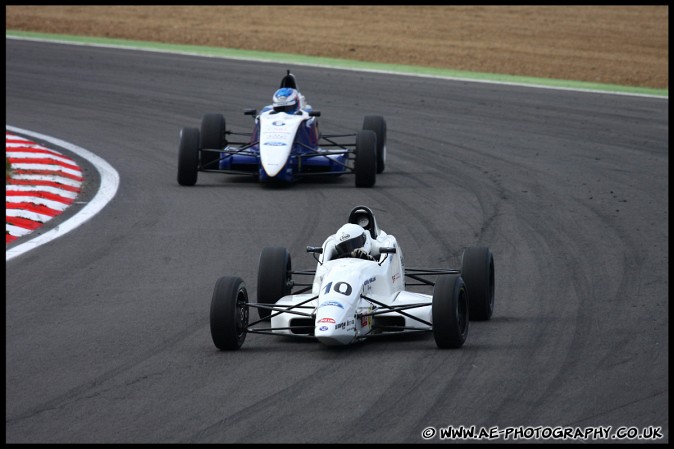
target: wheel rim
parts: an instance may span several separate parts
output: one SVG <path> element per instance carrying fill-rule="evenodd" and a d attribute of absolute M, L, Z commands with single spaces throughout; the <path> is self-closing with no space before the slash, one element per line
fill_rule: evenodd
<path fill-rule="evenodd" d="M 494 306 L 495 286 L 495 282 L 494 269 L 493 258 L 490 262 L 489 273 L 489 282 L 490 286 L 489 293 L 490 296 L 489 301 L 489 308 L 490 316 L 493 311 Z"/>
<path fill-rule="evenodd" d="M 458 327 L 462 336 L 465 335 L 468 324 L 468 305 L 465 290 L 463 287 L 460 291 L 459 298 L 457 306 L 457 319 Z"/>
<path fill-rule="evenodd" d="M 248 319 L 249 313 L 247 305 L 246 307 L 247 300 L 245 292 L 242 290 L 240 290 L 237 296 L 237 317 L 236 321 L 237 337 L 241 338 L 246 332 L 247 327 L 248 323 Z"/>

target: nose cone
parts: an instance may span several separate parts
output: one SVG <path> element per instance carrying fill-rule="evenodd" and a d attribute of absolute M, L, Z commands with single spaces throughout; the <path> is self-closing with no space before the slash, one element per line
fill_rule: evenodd
<path fill-rule="evenodd" d="M 328 303 L 319 309 L 316 317 L 315 336 L 321 343 L 332 346 L 349 344 L 354 341 L 356 333 L 355 326 L 355 319 L 346 317 L 343 308 L 337 304 L 333 305 Z"/>
<path fill-rule="evenodd" d="M 279 174 L 285 166 L 290 154 L 290 146 L 286 147 L 276 147 L 272 150 L 265 148 L 263 151 L 261 148 L 261 165 L 268 177 L 273 178 L 279 175 Z"/>
<path fill-rule="evenodd" d="M 297 129 L 302 121 L 302 117 L 288 116 L 284 113 L 271 115 L 267 114 L 261 117 L 260 138 L 259 146 L 261 163 L 262 167 L 267 175 L 271 178 L 277 177 L 286 165 L 290 156 Z"/>
<path fill-rule="evenodd" d="M 315 331 L 315 335 L 320 343 L 330 346 L 340 346 L 347 345 L 354 341 L 355 337 L 355 331 L 353 330 L 348 332 L 343 329 L 334 329 L 334 326 L 321 325 L 317 325 Z"/>
<path fill-rule="evenodd" d="M 263 168 L 268 177 L 272 178 L 277 176 L 282 168 L 283 168 L 283 165 L 279 164 L 269 163 L 263 163 Z"/>

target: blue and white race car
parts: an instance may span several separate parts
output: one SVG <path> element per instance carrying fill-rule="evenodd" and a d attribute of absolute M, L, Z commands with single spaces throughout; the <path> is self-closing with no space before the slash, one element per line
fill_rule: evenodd
<path fill-rule="evenodd" d="M 224 115 L 217 113 L 208 113 L 203 116 L 200 129 L 188 127 L 181 129 L 180 136 L 177 180 L 180 185 L 189 186 L 196 184 L 198 171 L 242 175 L 254 175 L 262 182 L 273 181 L 287 183 L 311 176 L 354 174 L 356 187 L 374 187 L 377 174 L 384 171 L 386 159 L 386 122 L 382 116 L 365 116 L 362 129 L 353 134 L 325 135 L 320 132 L 317 119 L 321 114 L 306 103 L 305 97 L 299 92 L 295 76 L 288 71 L 281 81 L 281 87 L 274 94 L 272 104 L 264 107 L 259 114 L 256 109 L 245 110 L 244 114 L 256 117 L 253 131 L 249 133 L 237 133 L 227 130 Z M 241 141 L 231 140 L 235 136 L 244 136 L 248 138 Z"/>

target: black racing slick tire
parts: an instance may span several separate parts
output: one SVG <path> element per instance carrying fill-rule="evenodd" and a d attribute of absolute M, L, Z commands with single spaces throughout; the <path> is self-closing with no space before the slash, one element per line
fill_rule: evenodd
<path fill-rule="evenodd" d="M 439 276 L 435 284 L 432 301 L 432 314 L 433 334 L 437 347 L 444 349 L 457 349 L 463 345 L 468 335 L 469 325 L 468 293 L 464 282 L 461 276 L 457 274 Z"/>
<path fill-rule="evenodd" d="M 376 150 L 376 135 L 373 131 L 367 130 L 359 130 L 356 136 L 355 161 L 354 171 L 356 180 L 355 181 L 356 187 L 373 187 L 376 180 L 377 161 Z"/>
<path fill-rule="evenodd" d="M 226 276 L 220 278 L 216 283 L 212 299 L 210 311 L 210 327 L 212 339 L 216 347 L 221 350 L 237 350 L 242 346 L 247 334 L 249 314 L 247 290 L 242 278 Z"/>
<path fill-rule="evenodd" d="M 203 116 L 201 124 L 201 136 L 200 149 L 223 149 L 226 145 L 226 140 L 225 136 L 226 126 L 225 119 L 222 114 L 214 113 L 208 113 Z M 214 162 L 220 159 L 220 153 L 212 151 L 201 151 L 201 169 L 218 169 L 218 163 Z"/>
<path fill-rule="evenodd" d="M 490 319 L 493 313 L 495 293 L 494 262 L 492 252 L 486 247 L 469 247 L 464 250 L 462 258 L 462 276 L 466 284 L 470 299 L 470 315 L 472 320 L 479 321 L 485 321 Z"/>
<path fill-rule="evenodd" d="M 376 149 L 377 161 L 377 174 L 384 172 L 386 161 L 386 152 L 387 128 L 385 119 L 381 116 L 365 116 L 363 124 L 363 129 L 375 132 L 377 139 Z"/>
<path fill-rule="evenodd" d="M 199 130 L 196 128 L 182 128 L 180 132 L 179 150 L 178 161 L 177 180 L 180 185 L 187 186 L 193 186 L 197 181 L 199 157 L 199 145 L 200 141 Z"/>
<path fill-rule="evenodd" d="M 273 305 L 282 297 L 290 294 L 291 290 L 291 272 L 292 268 L 290 255 L 286 248 L 280 247 L 265 247 L 262 252 L 259 261 L 257 291 L 258 304 L 269 305 Z M 272 310 L 264 308 L 258 308 L 258 313 L 261 319 L 269 319 Z"/>

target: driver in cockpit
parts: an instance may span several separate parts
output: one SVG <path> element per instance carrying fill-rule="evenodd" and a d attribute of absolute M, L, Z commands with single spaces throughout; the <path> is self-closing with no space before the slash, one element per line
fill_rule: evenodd
<path fill-rule="evenodd" d="M 336 258 L 349 257 L 359 258 L 369 260 L 376 260 L 371 254 L 372 244 L 372 240 L 367 230 L 357 224 L 347 223 L 340 228 L 335 235 L 337 242 L 335 246 Z"/>

